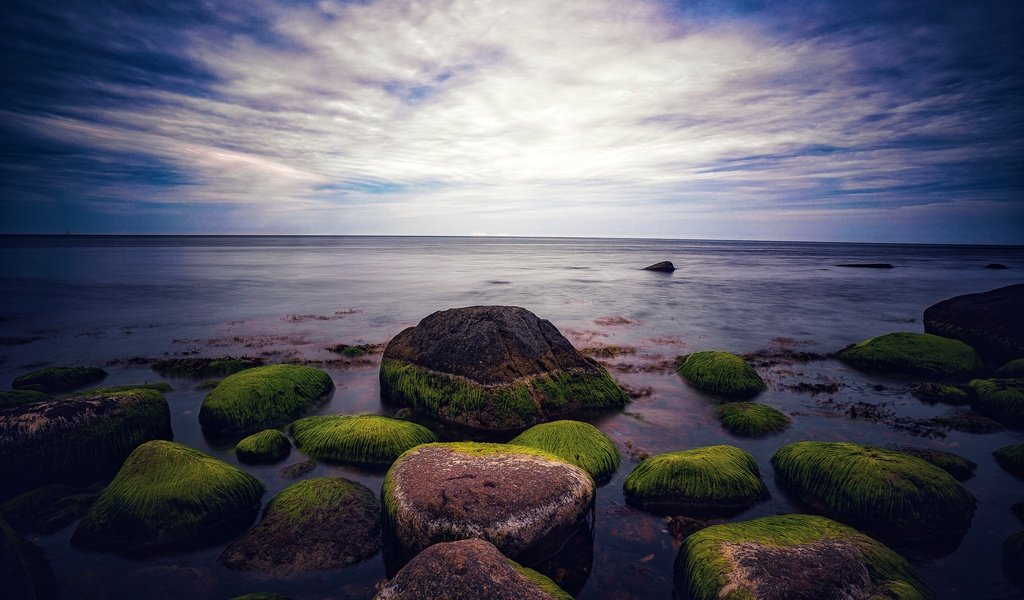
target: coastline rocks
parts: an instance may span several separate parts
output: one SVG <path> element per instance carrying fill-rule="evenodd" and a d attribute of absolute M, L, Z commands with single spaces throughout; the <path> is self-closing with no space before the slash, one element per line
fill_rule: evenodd
<path fill-rule="evenodd" d="M 509 444 L 531 447 L 548 452 L 587 471 L 598 485 L 606 483 L 619 467 L 621 458 L 618 450 L 614 443 L 596 427 L 584 422 L 568 420 L 561 420 L 533 426 L 509 442 Z"/>
<path fill-rule="evenodd" d="M 475 306 L 436 312 L 395 336 L 384 350 L 380 371 L 381 392 L 384 400 L 449 423 L 478 429 L 497 430 L 519 429 L 582 409 L 622 408 L 630 399 L 603 367 L 581 355 L 551 323 L 520 307 L 506 306 Z"/>
<path fill-rule="evenodd" d="M 678 374 L 700 390 L 731 397 L 748 397 L 756 395 L 768 387 L 757 372 L 745 361 L 737 355 L 721 351 L 704 351 L 694 353 L 677 359 L 676 370 Z"/>
<path fill-rule="evenodd" d="M 976 379 L 971 381 L 969 385 L 974 394 L 971 406 L 977 412 L 1010 426 L 1019 426 L 1024 425 L 1024 379 Z"/>
<path fill-rule="evenodd" d="M 736 435 L 751 437 L 761 436 L 782 431 L 790 425 L 792 419 L 780 411 L 770 406 L 749 402 L 729 402 L 715 406 L 715 412 L 724 428 Z"/>
<path fill-rule="evenodd" d="M 653 271 L 660 272 L 674 272 L 676 269 L 671 261 L 662 261 L 645 267 L 643 270 Z"/>
<path fill-rule="evenodd" d="M 389 466 L 404 452 L 418 445 L 437 441 L 436 436 L 428 429 L 415 423 L 377 415 L 366 414 L 353 416 L 331 415 L 306 417 L 291 424 L 290 431 L 298 448 L 309 456 L 317 460 L 348 463 L 371 466 Z"/>
<path fill-rule="evenodd" d="M 953 378 L 966 377 L 978 371 L 983 366 L 975 350 L 963 342 L 927 333 L 899 332 L 868 339 L 840 351 L 838 357 L 845 362 L 859 369 L 919 375 L 942 378 Z"/>
<path fill-rule="evenodd" d="M 380 590 L 374 600 L 419 600 L 429 598 L 443 598 L 451 600 L 475 600 L 485 598 L 489 600 L 573 600 L 570 596 L 544 575 L 523 567 L 503 555 L 496 547 L 484 540 L 469 539 L 459 541 L 435 544 L 419 554 L 408 563 Z"/>
<path fill-rule="evenodd" d="M 322 402 L 335 389 L 332 380 L 326 372 L 312 367 L 291 365 L 273 365 L 248 369 L 226 377 L 204 399 L 199 414 L 199 421 L 205 432 L 216 434 L 250 434 L 263 429 L 282 425 L 300 416 Z"/>
<path fill-rule="evenodd" d="M 25 390 L 43 392 L 49 394 L 69 391 L 104 379 L 107 375 L 105 370 L 95 367 L 78 367 L 62 366 L 60 367 L 46 367 L 20 376 L 14 379 L 11 387 L 16 390 Z"/>
<path fill-rule="evenodd" d="M 259 481 L 237 468 L 191 448 L 168 441 L 151 441 L 140 446 L 128 457 L 112 482 L 99 496 L 75 530 L 70 542 L 79 547 L 131 555 L 197 547 L 218 542 L 237 534 L 250 524 L 258 511 L 264 488 Z"/>
<path fill-rule="evenodd" d="M 373 492 L 361 485 L 343 478 L 324 477 L 305 480 L 290 485 L 271 499 L 260 522 L 242 537 L 228 545 L 218 560 L 231 569 L 262 573 L 277 577 L 314 571 L 343 568 L 375 555 L 381 547 L 379 504 Z"/>
<path fill-rule="evenodd" d="M 993 452 L 996 461 L 999 466 L 1016 477 L 1024 479 L 1024 443 L 1007 446 L 1000 448 Z"/>
<path fill-rule="evenodd" d="M 973 477 L 977 464 L 970 460 L 953 453 L 930 448 L 907 446 L 900 446 L 898 450 L 926 461 L 944 470 L 958 481 L 964 481 Z"/>
<path fill-rule="evenodd" d="M 747 508 L 768 497 L 768 490 L 761 479 L 755 459 L 747 452 L 730 445 L 718 445 L 656 455 L 641 462 L 625 479 L 623 491 L 627 502 L 640 508 L 666 514 L 703 515 L 734 513 Z"/>
<path fill-rule="evenodd" d="M 960 340 L 972 346 L 988 363 L 1001 364 L 1011 360 L 1024 357 L 1024 284 L 1017 284 L 985 292 L 958 296 L 936 303 L 924 311 L 924 328 L 926 332 Z"/>
<path fill-rule="evenodd" d="M 426 444 L 409 450 L 391 466 L 383 483 L 381 496 L 386 525 L 405 549 L 414 553 L 438 542 L 470 538 L 482 538 L 494 544 L 503 554 L 513 557 L 569 536 L 592 509 L 595 491 L 594 482 L 585 471 L 549 453 L 526 447 L 501 444 L 459 442 Z"/>
<path fill-rule="evenodd" d="M 0 579 L 3 583 L 4 597 L 20 600 L 48 600 L 57 598 L 57 588 L 52 571 L 42 551 L 37 547 L 14 532 L 4 521 L 0 519 Z"/>
<path fill-rule="evenodd" d="M 89 395 L 70 399 L 56 399 L 17 405 L 0 411 L 0 499 L 49 483 L 87 483 L 115 474 L 124 459 L 140 444 L 149 440 L 172 438 L 168 403 L 160 393 L 148 390 L 130 390 L 112 394 Z"/>
<path fill-rule="evenodd" d="M 256 463 L 270 463 L 282 460 L 290 454 L 291 444 L 287 437 L 277 429 L 268 429 L 248 436 L 239 441 L 235 448 L 235 452 L 238 459 L 243 462 Z"/>
<path fill-rule="evenodd" d="M 752 520 L 712 526 L 692 534 L 683 541 L 675 562 L 675 587 L 678 595 L 696 600 L 716 600 L 720 598 L 738 598 L 764 600 L 816 600 L 826 598 L 897 598 L 901 600 L 925 600 L 933 597 L 908 562 L 891 549 L 851 528 L 819 516 L 793 514 L 765 517 Z"/>

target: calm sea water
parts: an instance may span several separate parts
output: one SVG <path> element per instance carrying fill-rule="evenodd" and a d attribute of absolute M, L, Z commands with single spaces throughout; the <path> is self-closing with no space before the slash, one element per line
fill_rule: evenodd
<path fill-rule="evenodd" d="M 922 331 L 921 311 L 944 298 L 1024 282 L 1024 247 L 988 247 L 583 239 L 328 237 L 0 237 L 0 386 L 31 368 L 51 364 L 108 364 L 109 384 L 162 380 L 145 366 L 124 366 L 131 357 L 254 355 L 273 361 L 337 361 L 326 347 L 341 343 L 382 343 L 431 312 L 452 307 L 486 304 L 518 304 L 553 322 L 579 348 L 620 345 L 634 352 L 606 360 L 615 377 L 638 396 L 627 410 L 594 421 L 621 446 L 625 462 L 614 479 L 598 491 L 595 535 L 572 547 L 570 565 L 541 565 L 581 598 L 672 598 L 672 563 L 677 549 L 663 518 L 625 507 L 620 486 L 640 456 L 716 443 L 736 444 L 755 455 L 773 497 L 735 518 L 740 519 L 802 510 L 775 485 L 769 458 L 783 444 L 804 439 L 843 440 L 880 445 L 909 444 L 956 451 L 978 463 L 977 475 L 966 483 L 980 504 L 971 529 L 954 550 L 901 549 L 941 598 L 1012 598 L 1021 595 L 1000 572 L 1000 546 L 1007 535 L 1022 528 L 1008 507 L 1024 497 L 1024 485 L 996 467 L 990 451 L 1024 439 L 1020 431 L 924 438 L 894 426 L 895 420 L 943 415 L 950 407 L 924 405 L 906 393 L 910 380 L 866 375 L 829 360 L 801 363 L 783 362 L 759 368 L 771 388 L 758 399 L 793 415 L 795 424 L 782 434 L 758 440 L 739 439 L 722 430 L 712 414 L 713 401 L 685 385 L 666 365 L 674 356 L 700 350 L 831 352 L 864 338 L 895 331 Z M 223 547 L 145 560 L 132 560 L 70 549 L 71 526 L 55 534 L 32 538 L 50 556 L 65 596 L 78 598 L 167 597 L 223 598 L 252 591 L 279 590 L 295 598 L 369 598 L 386 573 L 381 555 L 345 570 L 283 582 L 229 572 L 215 561 Z M 319 413 L 381 412 L 375 355 L 367 365 L 326 364 L 338 390 Z M 169 379 L 174 438 L 237 465 L 230 442 L 205 440 L 195 419 L 204 394 L 192 380 Z M 296 450 L 285 463 L 247 468 L 267 485 L 265 500 L 290 483 L 278 470 L 304 458 Z M 383 473 L 321 464 L 309 476 L 342 475 L 379 491 Z M 896 416 L 878 423 L 848 418 L 842 406 L 860 401 L 878 405 Z M 790 389 L 798 383 L 839 383 L 837 393 L 813 395 Z M 641 271 L 642 266 L 671 259 L 678 269 L 673 275 Z M 836 268 L 847 262 L 888 262 L 892 270 Z M 984 269 L 992 261 L 1009 265 L 1007 270 Z"/>

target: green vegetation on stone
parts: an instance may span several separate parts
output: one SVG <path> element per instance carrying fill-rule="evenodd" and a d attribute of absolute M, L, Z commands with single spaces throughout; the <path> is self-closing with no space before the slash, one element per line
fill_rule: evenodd
<path fill-rule="evenodd" d="M 21 600 L 45 600 L 57 598 L 57 592 L 53 574 L 43 552 L 33 544 L 20 536 L 4 521 L 0 519 L 0 581 L 2 581 L 4 597 Z"/>
<path fill-rule="evenodd" d="M 46 367 L 15 378 L 12 384 L 12 388 L 22 390 L 29 390 L 47 393 L 64 392 L 102 380 L 108 375 L 104 370 L 96 367 Z"/>
<path fill-rule="evenodd" d="M 736 435 L 752 437 L 760 436 L 778 432 L 788 427 L 791 422 L 790 417 L 770 406 L 748 402 L 730 402 L 715 406 L 715 411 L 721 423 L 727 430 Z"/>
<path fill-rule="evenodd" d="M 677 373 L 697 388 L 705 391 L 726 396 L 745 397 L 752 396 L 766 389 L 766 384 L 757 372 L 739 356 L 724 351 L 702 351 L 681 358 L 676 365 Z"/>
<path fill-rule="evenodd" d="M 1024 378 L 1024 358 L 1019 358 L 1006 363 L 997 369 L 994 374 L 997 378 Z"/>
<path fill-rule="evenodd" d="M 27 390 L 4 390 L 0 392 L 0 410 L 10 407 L 33 402 L 52 400 L 53 397 L 39 391 Z"/>
<path fill-rule="evenodd" d="M 96 388 L 70 393 L 62 396 L 66 398 L 80 397 L 90 395 L 101 395 L 114 394 L 126 392 L 133 390 L 148 390 L 163 393 L 169 392 L 173 390 L 172 386 L 162 381 L 157 383 L 152 383 L 134 384 Z"/>
<path fill-rule="evenodd" d="M 983 365 L 973 348 L 960 341 L 925 333 L 902 332 L 889 334 L 865 340 L 841 351 L 838 357 L 853 366 L 860 369 L 922 375 L 943 378 L 967 377 L 981 369 Z"/>
<path fill-rule="evenodd" d="M 953 453 L 927 448 L 905 446 L 898 449 L 901 451 L 922 459 L 942 469 L 959 481 L 964 481 L 972 477 L 977 464 L 970 460 Z"/>
<path fill-rule="evenodd" d="M 974 394 L 971 407 L 977 412 L 1011 426 L 1019 426 L 1024 425 L 1024 379 L 974 379 L 969 384 Z"/>
<path fill-rule="evenodd" d="M 1000 448 L 993 452 L 995 458 L 998 465 L 1008 472 L 1020 478 L 1024 478 L 1024 443 L 1007 446 Z"/>
<path fill-rule="evenodd" d="M 611 440 L 597 428 L 585 422 L 568 420 L 562 420 L 535 425 L 507 443 L 514 445 L 528 446 L 549 452 L 587 471 L 598 484 L 607 482 L 618 468 L 620 463 L 619 451 Z"/>
<path fill-rule="evenodd" d="M 309 411 L 323 400 L 335 388 L 327 372 L 312 367 L 291 365 L 273 365 L 248 369 L 227 377 L 205 397 L 200 410 L 199 420 L 204 430 L 212 433 L 231 434 L 248 434 L 270 427 L 282 425 Z"/>
<path fill-rule="evenodd" d="M 223 377 L 237 373 L 241 371 L 263 365 L 263 360 L 245 357 L 240 358 L 224 357 L 211 359 L 207 358 L 184 358 L 161 360 L 153 364 L 151 368 L 161 375 L 168 377 Z"/>
<path fill-rule="evenodd" d="M 235 447 L 235 453 L 239 460 L 244 462 L 261 463 L 275 462 L 283 459 L 289 455 L 291 448 L 291 443 L 283 433 L 275 429 L 268 429 L 248 436 L 239 441 Z"/>
<path fill-rule="evenodd" d="M 290 431 L 298 448 L 311 457 L 320 460 L 375 466 L 388 466 L 404 452 L 420 444 L 436 442 L 437 438 L 429 429 L 412 422 L 376 415 L 365 414 L 348 416 L 336 415 L 314 416 L 300 419 L 291 424 Z"/>
<path fill-rule="evenodd" d="M 573 596 L 566 592 L 552 580 L 548 577 L 532 569 L 523 566 L 513 560 L 505 557 L 509 564 L 521 575 L 532 582 L 554 600 L 573 600 Z"/>

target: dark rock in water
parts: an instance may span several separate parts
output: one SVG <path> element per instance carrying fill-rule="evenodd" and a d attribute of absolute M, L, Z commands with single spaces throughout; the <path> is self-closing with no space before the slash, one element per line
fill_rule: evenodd
<path fill-rule="evenodd" d="M 1003 264 L 999 263 L 990 263 L 985 266 L 986 269 L 990 269 L 999 270 L 1008 269 L 1009 267 Z"/>
<path fill-rule="evenodd" d="M 0 519 L 0 580 L 3 586 L 3 596 L 15 600 L 48 600 L 57 598 L 57 592 L 53 574 L 45 557 L 40 549 L 20 536 Z"/>
<path fill-rule="evenodd" d="M 1005 429 L 1003 425 L 997 421 L 970 411 L 964 410 L 954 410 L 944 415 L 930 419 L 930 422 L 956 431 L 979 434 L 983 434 L 999 432 Z"/>
<path fill-rule="evenodd" d="M 924 311 L 924 331 L 946 337 L 961 340 L 974 348 L 986 362 L 996 365 L 1024 356 L 1024 284 L 1017 284 L 985 292 L 954 297 L 931 306 Z"/>
<path fill-rule="evenodd" d="M 965 405 L 969 403 L 970 399 L 967 393 L 959 387 L 924 382 L 912 385 L 910 390 L 913 396 L 922 401 L 930 404 L 941 403 L 953 405 Z"/>
<path fill-rule="evenodd" d="M 910 446 L 901 446 L 896 449 L 922 459 L 942 469 L 959 481 L 964 481 L 973 477 L 977 464 L 970 460 L 956 454 L 935 449 Z"/>
<path fill-rule="evenodd" d="M 891 269 L 895 267 L 891 264 L 887 263 L 844 263 L 842 264 L 837 264 L 838 267 L 857 268 L 884 269 Z"/>
<path fill-rule="evenodd" d="M 992 453 L 995 458 L 998 465 L 1005 470 L 1017 477 L 1024 479 L 1024 443 L 1019 443 L 1000 448 Z"/>
<path fill-rule="evenodd" d="M 224 377 L 251 368 L 263 365 L 264 361 L 259 358 L 245 356 L 236 358 L 229 356 L 214 358 L 182 358 L 161 360 L 152 364 L 151 368 L 161 375 L 169 377 L 193 377 L 197 378 L 210 377 Z"/>
<path fill-rule="evenodd" d="M 507 558 L 491 544 L 483 540 L 471 539 L 433 545 L 416 556 L 381 589 L 375 600 L 418 600 L 430 598 L 445 598 L 453 600 L 571 600 L 571 596 L 562 590 L 548 578 Z"/>
<path fill-rule="evenodd" d="M 281 477 L 289 479 L 297 479 L 307 474 L 315 469 L 318 464 L 312 460 L 308 460 L 303 462 L 291 464 L 280 469 L 279 474 Z"/>
<path fill-rule="evenodd" d="M 18 390 L 29 390 L 43 392 L 49 394 L 68 391 L 88 385 L 104 379 L 107 375 L 104 370 L 96 367 L 46 367 L 15 378 L 12 384 L 12 388 Z"/>
<path fill-rule="evenodd" d="M 678 515 L 671 518 L 666 525 L 667 529 L 672 535 L 675 541 L 681 541 L 693 534 L 715 523 L 681 515 Z"/>
<path fill-rule="evenodd" d="M 73 486 L 54 484 L 35 489 L 11 499 L 0 506 L 0 517 L 19 533 L 26 534 L 48 534 L 56 532 L 82 517 L 94 501 L 98 493 L 90 492 L 81 492 Z"/>
<path fill-rule="evenodd" d="M 646 267 L 642 270 L 656 271 L 659 272 L 674 272 L 676 269 L 671 261 L 662 261 Z"/>
<path fill-rule="evenodd" d="M 1024 587 L 1024 531 L 1009 536 L 1005 541 L 1002 547 L 1002 559 L 1001 566 L 1004 572 L 1009 579 L 1019 586 Z"/>

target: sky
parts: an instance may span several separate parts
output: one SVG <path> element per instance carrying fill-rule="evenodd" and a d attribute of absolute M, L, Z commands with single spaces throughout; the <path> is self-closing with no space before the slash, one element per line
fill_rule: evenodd
<path fill-rule="evenodd" d="M 195 0 L 5 2 L 0 27 L 0 233 L 161 233 L 576 236 L 942 243 L 1024 244 L 1024 4 L 1018 0 L 965 2 L 898 0 L 829 1 L 501 0 L 246 1 Z"/>

